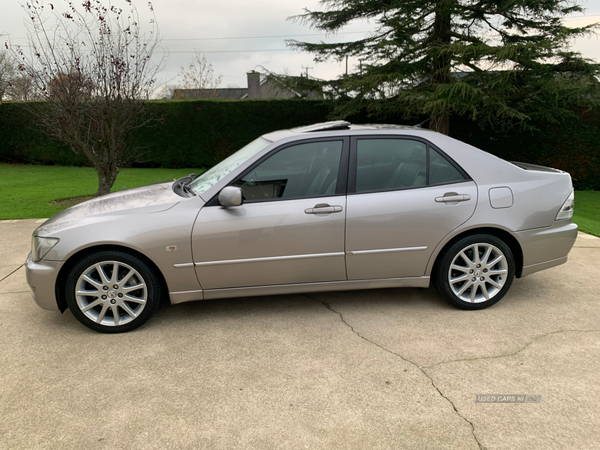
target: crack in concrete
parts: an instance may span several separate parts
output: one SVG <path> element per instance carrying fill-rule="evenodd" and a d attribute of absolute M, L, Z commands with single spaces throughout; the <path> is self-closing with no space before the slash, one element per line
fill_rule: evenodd
<path fill-rule="evenodd" d="M 432 368 L 441 365 L 457 362 L 474 361 L 491 359 L 495 359 L 507 357 L 514 356 L 521 352 L 525 350 L 531 345 L 537 341 L 548 336 L 563 333 L 575 332 L 582 333 L 596 332 L 600 332 L 600 329 L 577 330 L 573 329 L 569 329 L 565 330 L 558 330 L 539 335 L 534 338 L 529 342 L 515 352 L 497 355 L 469 358 L 465 358 L 443 361 L 433 364 L 426 366 L 421 366 L 421 368 L 426 369 Z"/>
<path fill-rule="evenodd" d="M 11 276 L 11 275 L 15 273 L 25 265 L 23 264 L 16 269 L 1 279 L 0 278 L 0 282 L 4 281 L 6 279 Z"/>
<path fill-rule="evenodd" d="M 421 373 L 427 377 L 433 387 L 438 393 L 442 397 L 450 404 L 457 415 L 467 423 L 470 425 L 472 435 L 480 450 L 485 450 L 485 447 L 480 442 L 475 432 L 474 424 L 459 412 L 452 400 L 444 394 L 436 384 L 431 376 L 420 366 L 411 360 L 369 339 L 361 334 L 350 324 L 346 321 L 342 314 L 334 309 L 327 303 L 316 299 L 306 294 L 303 294 L 308 298 L 321 304 L 331 311 L 339 316 L 341 321 L 355 334 L 360 338 L 369 343 L 390 354 L 395 356 L 417 368 Z"/>

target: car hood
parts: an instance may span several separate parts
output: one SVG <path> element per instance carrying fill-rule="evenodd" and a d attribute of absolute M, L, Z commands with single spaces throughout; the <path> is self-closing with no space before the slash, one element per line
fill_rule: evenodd
<path fill-rule="evenodd" d="M 172 182 L 166 182 L 117 192 L 89 200 L 69 208 L 55 215 L 38 228 L 35 234 L 43 236 L 76 222 L 85 222 L 89 220 L 109 220 L 112 215 L 148 214 L 163 211 L 171 208 L 183 199 L 172 191 Z"/>

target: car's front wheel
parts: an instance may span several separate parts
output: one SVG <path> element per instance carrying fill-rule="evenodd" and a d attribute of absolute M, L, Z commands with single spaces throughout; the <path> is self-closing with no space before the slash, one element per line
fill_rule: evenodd
<path fill-rule="evenodd" d="M 66 284 L 66 301 L 74 316 L 84 325 L 96 331 L 107 333 L 116 333 L 130 331 L 145 323 L 157 309 L 161 296 L 161 284 L 155 271 L 135 255 L 122 251 L 110 251 L 106 250 L 89 254 L 76 263 L 67 277 Z"/>
<path fill-rule="evenodd" d="M 436 266 L 433 276 L 433 284 L 437 291 L 452 304 L 462 309 L 476 310 L 486 308 L 496 303 L 506 294 L 514 278 L 515 268 L 515 263 L 513 255 L 509 247 L 500 239 L 492 235 L 478 234 L 465 237 L 457 241 L 446 250 Z"/>

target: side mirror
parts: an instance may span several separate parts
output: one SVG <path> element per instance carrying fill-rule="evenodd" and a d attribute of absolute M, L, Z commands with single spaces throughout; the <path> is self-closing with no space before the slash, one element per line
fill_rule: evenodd
<path fill-rule="evenodd" d="M 227 186 L 220 191 L 218 195 L 218 201 L 221 206 L 229 207 L 233 207 L 242 205 L 243 201 L 243 195 L 241 187 Z"/>

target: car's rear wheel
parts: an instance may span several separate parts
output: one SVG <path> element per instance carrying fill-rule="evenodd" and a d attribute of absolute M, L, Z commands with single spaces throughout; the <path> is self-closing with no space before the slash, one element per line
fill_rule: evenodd
<path fill-rule="evenodd" d="M 74 316 L 84 325 L 96 331 L 107 333 L 116 333 L 130 331 L 145 323 L 157 309 L 161 296 L 161 285 L 158 277 L 151 267 L 135 255 L 121 251 L 100 251 L 86 256 L 76 263 L 67 277 L 66 284 L 66 296 L 67 303 Z"/>
<path fill-rule="evenodd" d="M 500 239 L 495 236 L 484 234 L 478 234 L 462 238 L 449 247 L 441 257 L 433 273 L 433 283 L 438 292 L 451 303 L 459 308 L 473 310 L 486 308 L 498 302 L 508 291 L 514 278 L 515 268 L 515 260 L 509 247 Z"/>

